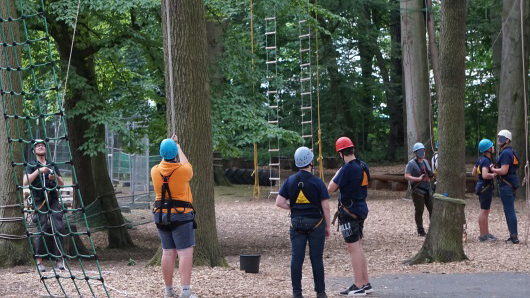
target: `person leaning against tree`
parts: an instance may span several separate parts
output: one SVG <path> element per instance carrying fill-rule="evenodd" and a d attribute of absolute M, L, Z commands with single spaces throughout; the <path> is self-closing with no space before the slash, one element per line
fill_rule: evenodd
<path fill-rule="evenodd" d="M 430 180 L 434 176 L 428 163 L 425 159 L 425 146 L 421 143 L 417 143 L 413 145 L 413 150 L 415 157 L 408 162 L 405 171 L 405 179 L 411 183 L 411 192 L 413 199 L 415 210 L 415 221 L 417 228 L 418 236 L 427 236 L 423 225 L 423 219 L 424 207 L 426 206 L 429 213 L 429 219 L 431 216 L 434 203 Z"/>
<path fill-rule="evenodd" d="M 156 196 L 153 212 L 154 216 L 154 221 L 157 227 L 161 241 L 163 251 L 161 261 L 161 268 L 165 286 L 165 292 L 164 297 L 177 297 L 172 285 L 176 256 L 180 257 L 178 271 L 180 279 L 181 291 L 179 298 L 197 298 L 190 291 L 193 256 L 193 251 L 195 244 L 195 230 L 196 226 L 194 218 L 195 214 L 192 204 L 192 196 L 189 183 L 193 175 L 192 167 L 177 141 L 175 134 L 171 139 L 164 139 L 160 146 L 160 154 L 164 160 L 150 170 Z M 180 162 L 176 162 L 178 154 Z"/>
<path fill-rule="evenodd" d="M 276 206 L 291 211 L 291 218 L 290 237 L 292 250 L 291 267 L 291 277 L 293 292 L 293 298 L 302 298 L 302 268 L 305 256 L 306 246 L 309 242 L 309 254 L 313 272 L 314 284 L 314 289 L 317 294 L 317 298 L 326 298 L 324 274 L 323 255 L 325 240 L 330 234 L 330 217 L 329 194 L 323 181 L 312 174 L 314 153 L 307 147 L 301 147 L 296 150 L 294 157 L 296 166 L 299 170 L 297 174 L 290 176 L 283 184 L 276 199 Z"/>
<path fill-rule="evenodd" d="M 348 137 L 341 137 L 336 142 L 336 151 L 344 162 L 344 164 L 335 175 L 330 182 L 328 188 L 329 193 L 333 193 L 338 190 L 340 191 L 339 196 L 338 216 L 339 222 L 339 228 L 346 244 L 353 270 L 354 276 L 354 283 L 348 288 L 340 292 L 339 295 L 352 296 L 363 296 L 374 291 L 369 281 L 366 259 L 362 245 L 364 222 L 368 214 L 368 207 L 366 201 L 368 184 L 370 179 L 368 166 L 354 155 L 354 143 Z"/>
<path fill-rule="evenodd" d="M 507 224 L 510 235 L 504 242 L 508 243 L 518 244 L 517 220 L 514 203 L 515 203 L 515 193 L 519 185 L 519 179 L 517 175 L 517 171 L 519 166 L 519 162 L 517 157 L 511 146 L 512 135 L 510 131 L 506 130 L 501 130 L 498 134 L 497 144 L 500 146 L 500 151 L 496 166 L 492 165 L 491 167 L 491 171 L 496 174 L 499 181 L 499 192 L 503 206 Z"/>
<path fill-rule="evenodd" d="M 494 185 L 493 180 L 495 178 L 496 174 L 491 171 L 490 167 L 492 163 L 492 157 L 494 153 L 494 144 L 488 139 L 484 139 L 479 142 L 479 151 L 484 154 L 477 160 L 473 169 L 472 174 L 474 177 L 478 177 L 478 183 L 476 184 L 475 191 L 479 198 L 480 206 L 480 210 L 478 220 L 480 235 L 478 240 L 482 242 L 487 241 L 497 241 L 496 237 L 489 233 L 488 217 L 489 217 L 491 202 L 492 202 Z"/>

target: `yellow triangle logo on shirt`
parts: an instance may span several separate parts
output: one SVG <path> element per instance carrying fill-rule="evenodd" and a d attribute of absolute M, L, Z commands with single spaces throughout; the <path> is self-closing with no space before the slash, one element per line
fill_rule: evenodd
<path fill-rule="evenodd" d="M 296 203 L 298 204 L 303 203 L 304 205 L 304 203 L 308 204 L 310 203 L 309 201 L 303 193 L 304 192 L 300 191 L 297 198 Z"/>

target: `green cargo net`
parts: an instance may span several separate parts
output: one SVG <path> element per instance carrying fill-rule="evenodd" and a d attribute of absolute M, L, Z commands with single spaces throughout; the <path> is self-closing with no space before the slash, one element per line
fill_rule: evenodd
<path fill-rule="evenodd" d="M 29 241 L 34 259 L 40 258 L 48 270 L 44 273 L 36 269 L 49 296 L 109 296 L 108 288 L 105 284 L 87 220 L 86 210 L 79 189 L 70 147 L 67 145 L 68 156 L 62 160 L 54 159 L 51 153 L 52 145 L 61 140 L 68 141 L 65 118 L 56 71 L 56 62 L 53 57 L 43 0 L 38 4 L 32 1 L 12 0 L 3 0 L 8 11 L 0 11 L 0 29 L 1 33 L 0 54 L 0 81 L 3 115 L 6 124 L 7 138 L 11 163 L 14 169 L 14 177 L 19 205 L 1 206 L 6 207 L 20 208 L 23 216 L 1 220 L 6 221 L 23 221 L 27 235 L 4 235 L 6 239 L 14 240 L 25 238 Z M 29 180 L 29 174 L 26 169 L 31 166 L 38 171 L 40 181 L 46 181 L 42 172 L 46 168 L 55 169 L 55 166 L 67 167 L 72 174 L 71 181 L 65 181 L 64 185 L 41 183 L 43 187 L 36 187 L 31 184 L 23 186 L 23 174 Z M 47 149 L 46 160 L 46 166 L 36 162 L 35 153 L 23 154 L 31 146 L 35 145 L 37 136 L 42 139 Z M 71 188 L 77 199 L 76 204 L 70 204 L 61 193 L 64 188 Z M 47 133 L 46 123 L 51 121 L 61 123 L 59 130 L 53 135 Z M 24 191 L 31 192 L 30 196 L 41 199 L 25 200 Z M 38 252 L 35 247 L 38 238 L 43 241 Z M 59 270 L 58 263 L 64 263 L 64 270 Z M 78 225 L 74 225 L 70 218 L 75 218 Z M 38 28 L 41 30 L 28 30 L 28 28 Z M 29 218 L 34 220 L 23 220 Z"/>

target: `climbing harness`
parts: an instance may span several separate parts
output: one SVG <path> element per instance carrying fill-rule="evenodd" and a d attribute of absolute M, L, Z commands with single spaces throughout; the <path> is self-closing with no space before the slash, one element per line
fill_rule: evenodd
<path fill-rule="evenodd" d="M 195 211 L 193 206 L 190 202 L 174 199 L 172 198 L 170 189 L 169 184 L 170 178 L 176 169 L 174 169 L 169 175 L 165 176 L 160 173 L 163 182 L 161 189 L 161 200 L 155 201 L 154 208 L 153 212 L 158 213 L 159 219 L 159 223 L 156 223 L 157 228 L 164 231 L 172 231 L 180 226 L 188 223 L 193 222 L 193 228 L 196 229 L 197 225 L 195 221 Z M 170 221 L 171 213 L 173 209 L 180 214 L 185 213 L 186 209 L 192 209 L 193 219 L 180 221 Z M 167 213 L 166 221 L 163 221 L 162 213 Z M 183 208 L 183 211 L 178 211 L 177 207 L 178 208 Z M 168 198 L 166 201 L 166 193 Z"/>
<path fill-rule="evenodd" d="M 298 189 L 295 196 L 290 196 L 289 202 L 291 209 L 291 215 L 293 208 L 297 203 L 298 205 L 297 201 L 301 195 L 312 205 L 318 209 L 322 217 L 318 223 L 309 230 L 302 230 L 296 229 L 291 223 L 291 228 L 296 231 L 300 233 L 305 233 L 310 234 L 315 230 L 322 224 L 324 220 L 322 207 L 321 203 L 317 202 L 311 196 L 307 196 L 305 192 L 304 193 L 304 188 L 309 179 L 314 175 L 309 176 L 302 178 L 302 171 L 300 171 L 294 176 L 296 181 Z"/>

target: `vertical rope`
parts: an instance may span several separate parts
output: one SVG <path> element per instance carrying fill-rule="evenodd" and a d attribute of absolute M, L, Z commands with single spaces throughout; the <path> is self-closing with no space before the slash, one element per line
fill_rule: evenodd
<path fill-rule="evenodd" d="M 254 155 L 254 173 L 253 171 L 254 178 L 253 197 L 256 201 L 260 199 L 259 171 L 258 166 L 258 149 L 257 144 L 255 141 L 253 145 Z M 254 38 L 253 15 L 253 2 L 254 1 L 250 0 L 250 25 L 251 47 L 251 61 L 252 75 L 254 76 L 255 65 L 254 56 Z M 252 77 L 253 83 L 253 98 L 257 97 L 256 96 L 256 92 L 255 83 L 254 77 Z"/>
<path fill-rule="evenodd" d="M 174 100 L 173 77 L 173 65 L 172 54 L 171 45 L 172 47 L 170 29 L 169 4 L 169 0 L 165 0 L 166 24 L 167 41 L 168 59 L 169 76 L 170 94 L 170 105 L 171 131 L 171 135 L 175 134 L 175 119 Z"/>
<path fill-rule="evenodd" d="M 317 102 L 317 115 L 318 121 L 317 119 L 318 133 L 318 145 L 319 155 L 317 159 L 319 166 L 319 175 L 320 179 L 324 181 L 323 157 L 322 152 L 322 138 L 321 125 L 320 102 L 320 96 L 319 73 L 319 33 L 318 16 L 318 12 L 319 11 L 315 10 L 315 17 L 317 25 L 316 26 L 316 80 Z M 315 0 L 315 6 L 318 6 L 318 0 Z"/>
<path fill-rule="evenodd" d="M 525 233 L 525 242 L 528 247 L 529 226 L 530 222 L 530 199 L 529 197 L 530 187 L 528 179 L 530 175 L 528 155 L 528 111 L 527 96 L 526 83 L 527 75 L 525 67 L 525 53 L 524 30 L 524 0 L 520 0 L 520 7 L 521 45 L 522 55 L 523 83 L 524 112 L 525 118 L 525 146 L 526 162 L 524 170 L 525 174 L 524 182 L 525 186 L 525 191 L 527 210 L 527 223 Z"/>

